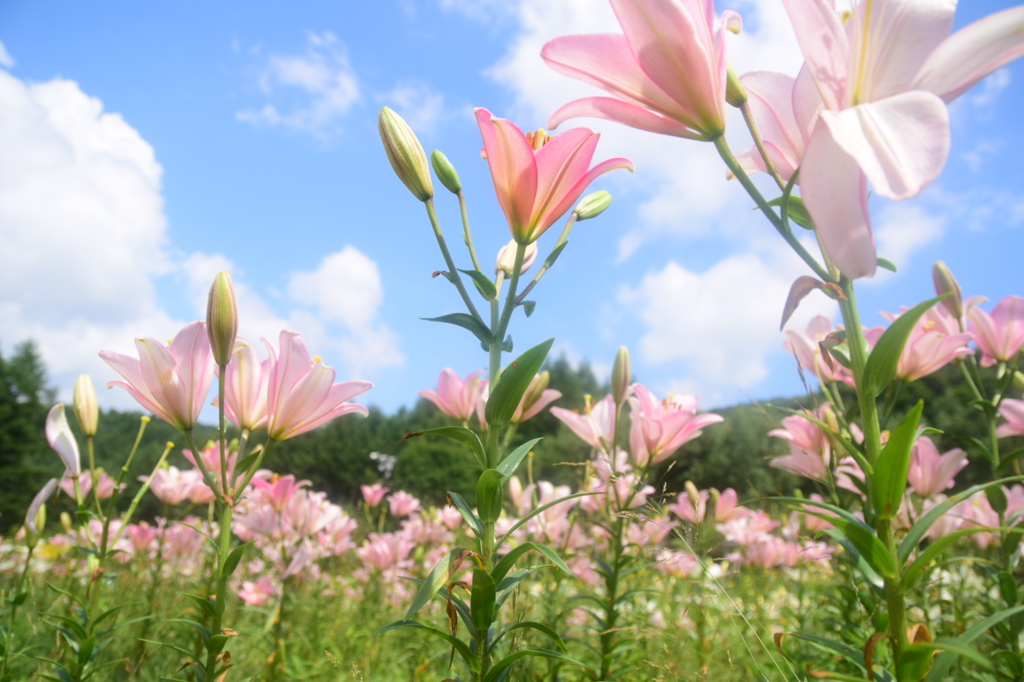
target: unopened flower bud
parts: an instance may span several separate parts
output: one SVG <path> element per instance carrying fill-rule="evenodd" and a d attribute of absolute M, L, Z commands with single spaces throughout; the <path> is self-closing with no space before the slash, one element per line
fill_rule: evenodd
<path fill-rule="evenodd" d="M 748 95 L 738 76 L 730 64 L 727 70 L 727 78 L 726 99 L 727 103 L 734 107 L 740 107 L 748 101 Z"/>
<path fill-rule="evenodd" d="M 713 487 L 709 489 L 710 496 L 706 513 L 710 513 L 713 520 L 717 520 L 716 515 L 719 499 L 721 494 L 719 490 Z"/>
<path fill-rule="evenodd" d="M 1024 372 L 1019 371 L 1015 371 L 1013 381 L 1018 390 L 1024 392 Z"/>
<path fill-rule="evenodd" d="M 550 373 L 547 371 L 542 371 L 532 380 L 523 397 L 521 403 L 524 412 L 540 399 L 543 393 L 548 387 L 550 379 Z"/>
<path fill-rule="evenodd" d="M 39 537 L 45 529 L 46 521 L 46 503 L 56 490 L 57 484 L 57 479 L 50 479 L 36 495 L 31 502 L 25 518 L 26 539 L 28 547 L 34 547 Z"/>
<path fill-rule="evenodd" d="M 74 388 L 73 399 L 73 408 L 78 422 L 84 435 L 89 438 L 96 435 L 98 428 L 99 410 L 97 398 L 93 383 L 88 374 L 83 374 L 78 377 Z"/>
<path fill-rule="evenodd" d="M 684 485 L 685 490 L 693 506 L 695 513 L 695 517 L 698 523 L 703 521 L 704 514 L 706 507 L 702 508 L 699 492 L 694 483 L 688 480 Z"/>
<path fill-rule="evenodd" d="M 629 352 L 627 346 L 621 346 L 618 351 L 614 361 L 611 378 L 613 396 L 616 404 L 620 405 L 624 403 L 629 394 L 631 375 L 631 364 Z"/>
<path fill-rule="evenodd" d="M 207 315 L 207 330 L 213 356 L 217 364 L 222 367 L 226 366 L 230 361 L 233 351 L 238 325 L 237 305 L 231 277 L 228 272 L 219 272 L 216 277 L 209 292 Z"/>
<path fill-rule="evenodd" d="M 506 276 L 511 276 L 513 270 L 518 243 L 514 240 L 510 240 L 506 245 L 499 250 L 496 263 L 496 271 L 500 270 L 504 272 Z M 529 269 L 536 259 L 538 251 L 537 242 L 533 242 L 526 246 L 526 248 L 520 274 L 524 273 Z"/>
<path fill-rule="evenodd" d="M 455 194 L 461 191 L 462 187 L 457 171 L 447 157 L 440 150 L 434 150 L 431 155 L 431 164 L 438 179 L 446 189 Z"/>
<path fill-rule="evenodd" d="M 826 437 L 833 448 L 840 447 L 835 434 L 839 434 L 839 427 L 838 418 L 834 410 L 830 407 L 826 407 L 822 412 L 822 417 L 821 421 L 829 427 L 829 430 L 825 432 Z"/>
<path fill-rule="evenodd" d="M 391 109 L 385 106 L 381 110 L 378 121 L 379 132 L 389 160 L 397 175 L 417 199 L 425 202 L 433 197 L 433 187 L 426 155 L 415 134 L 405 121 Z"/>
<path fill-rule="evenodd" d="M 581 200 L 574 210 L 577 221 L 582 221 L 597 217 L 608 208 L 612 200 L 612 195 L 607 190 L 599 190 L 588 195 Z"/>
<path fill-rule="evenodd" d="M 949 269 L 943 261 L 939 261 L 934 264 L 932 272 L 934 286 L 937 295 L 951 294 L 940 303 L 957 319 L 963 318 L 964 313 L 961 287 Z"/>
<path fill-rule="evenodd" d="M 62 527 L 64 528 L 65 532 L 71 532 L 73 528 L 72 518 L 68 512 L 61 512 L 60 517 L 60 522 Z"/>

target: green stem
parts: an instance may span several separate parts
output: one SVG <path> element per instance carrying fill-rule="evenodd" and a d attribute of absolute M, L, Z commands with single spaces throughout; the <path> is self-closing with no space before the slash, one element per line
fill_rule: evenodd
<path fill-rule="evenodd" d="M 741 111 L 746 125 L 761 156 L 764 161 L 766 169 L 781 189 L 785 190 L 786 184 L 781 177 L 769 155 L 758 127 L 750 109 L 749 100 L 742 102 L 739 108 Z"/>
<path fill-rule="evenodd" d="M 459 202 L 462 221 L 464 229 L 464 239 L 470 254 L 475 269 L 482 272 L 475 250 L 472 238 L 465 199 L 464 192 L 460 189 L 457 195 Z"/>
<path fill-rule="evenodd" d="M 624 525 L 622 517 L 616 517 L 615 530 L 611 541 L 615 543 L 614 558 L 612 565 L 612 572 L 605 577 L 607 599 L 605 609 L 604 630 L 600 633 L 601 655 L 601 666 L 599 679 L 604 680 L 611 679 L 612 666 L 616 641 L 616 631 L 619 612 L 617 608 L 619 583 L 622 560 L 622 537 Z"/>
<path fill-rule="evenodd" d="M 204 482 L 213 492 L 218 502 L 222 503 L 226 503 L 225 497 L 216 484 L 216 480 L 212 476 L 211 472 L 207 468 L 202 458 L 200 449 L 197 446 L 194 439 L 192 430 L 191 428 L 183 431 L 188 446 L 193 454 L 195 463 L 201 472 Z"/>
<path fill-rule="evenodd" d="M 433 199 L 429 199 L 424 203 L 439 246 L 454 283 L 470 313 L 479 320 L 483 321 L 462 281 L 460 274 L 454 263 L 443 236 L 437 215 L 434 208 Z"/>
<path fill-rule="evenodd" d="M 132 462 L 137 452 L 150 418 L 144 415 L 140 420 L 140 427 L 132 448 L 116 479 L 111 497 L 108 503 L 101 542 L 100 558 L 101 562 L 105 561 L 107 552 L 109 532 L 109 521 L 113 516 L 123 483 L 127 476 Z M 122 528 L 130 522 L 130 517 L 126 517 L 122 523 Z"/>
<path fill-rule="evenodd" d="M 96 471 L 94 448 L 94 440 L 93 436 L 88 436 L 86 440 L 87 444 L 87 449 L 90 471 L 91 485 L 91 489 L 98 516 L 101 520 L 104 518 L 103 511 L 98 493 L 98 475 Z"/>
<path fill-rule="evenodd" d="M 219 448 L 220 476 L 223 494 L 226 498 L 230 493 L 227 477 L 226 434 L 225 405 L 225 391 L 227 364 L 219 366 L 218 379 Z M 194 455 L 197 460 L 202 456 L 197 450 Z"/>
<path fill-rule="evenodd" d="M 732 153 L 723 135 L 713 140 L 717 150 L 729 169 L 735 176 L 763 213 L 779 233 L 794 250 L 823 281 L 832 281 L 830 275 L 806 249 L 790 230 L 775 213 L 757 189 Z"/>
<path fill-rule="evenodd" d="M 11 610 L 9 615 L 5 637 L 5 644 L 2 661 L 0 659 L 0 680 L 7 679 L 7 675 L 11 653 L 11 648 L 13 640 L 13 629 L 16 619 L 16 615 L 18 608 L 18 604 L 12 600 Z M 33 543 L 26 556 L 25 564 L 19 577 L 14 594 L 15 599 L 22 593 L 22 589 L 27 577 L 33 552 L 36 547 Z"/>
<path fill-rule="evenodd" d="M 128 526 L 142 498 L 149 489 L 154 474 L 161 467 L 174 446 L 174 442 L 168 442 L 162 454 L 146 482 L 143 485 L 137 492 L 123 518 L 120 528 L 109 545 L 112 547 L 116 545 L 122 534 Z"/>
<path fill-rule="evenodd" d="M 502 310 L 498 326 L 495 331 L 495 338 L 491 345 L 497 344 L 500 353 L 507 329 L 513 312 L 516 306 L 516 298 L 517 288 L 523 263 L 525 257 L 526 245 L 517 243 L 517 247 L 514 264 L 504 307 Z"/>
<path fill-rule="evenodd" d="M 516 298 L 516 305 L 520 304 L 539 282 L 550 267 L 546 260 L 545 262 L 531 281 Z M 555 253 L 561 245 L 565 242 L 577 219 L 577 215 L 574 210 L 571 214 L 561 234 L 552 249 L 551 253 Z"/>
<path fill-rule="evenodd" d="M 227 578 L 226 563 L 231 550 L 232 531 L 231 526 L 233 510 L 231 506 L 222 501 L 218 501 L 219 513 L 219 545 L 214 610 L 215 615 L 212 619 L 210 631 L 214 636 L 222 633 L 223 617 L 226 607 Z M 205 669 L 206 674 L 205 679 L 212 680 L 216 679 L 217 662 L 221 652 L 216 650 L 208 650 L 207 659 Z"/>
<path fill-rule="evenodd" d="M 255 461 L 246 474 L 242 484 L 235 487 L 233 493 L 233 497 L 238 498 L 244 491 L 264 460 L 266 456 L 277 443 L 277 441 L 271 438 L 264 447 Z"/>

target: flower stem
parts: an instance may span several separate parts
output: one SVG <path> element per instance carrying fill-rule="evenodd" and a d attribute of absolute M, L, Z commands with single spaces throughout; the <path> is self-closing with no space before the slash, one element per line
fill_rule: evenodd
<path fill-rule="evenodd" d="M 464 191 L 460 189 L 457 195 L 459 202 L 462 221 L 464 229 L 464 239 L 473 263 L 475 269 L 482 272 L 482 270 L 479 264 L 472 239 L 465 198 Z"/>
<path fill-rule="evenodd" d="M 123 518 L 119 529 L 108 546 L 112 547 L 116 545 L 122 534 L 128 526 L 142 498 L 150 487 L 153 475 L 163 464 L 170 452 L 174 446 L 173 442 L 168 442 L 162 454 L 146 482 L 143 485 L 137 492 Z"/>
<path fill-rule="evenodd" d="M 747 127 L 750 132 L 756 147 L 765 163 L 766 169 L 776 182 L 781 189 L 785 190 L 786 184 L 780 175 L 769 155 L 758 127 L 750 109 L 749 99 L 740 105 L 740 109 Z"/>
<path fill-rule="evenodd" d="M 828 273 L 806 249 L 790 230 L 775 213 L 757 189 L 732 153 L 723 135 L 713 140 L 717 150 L 729 169 L 733 173 L 750 196 L 779 233 L 794 250 L 823 281 L 832 281 Z"/>
<path fill-rule="evenodd" d="M 545 262 L 531 281 L 516 298 L 516 305 L 520 304 L 533 289 L 549 269 L 549 265 Z M 552 249 L 552 254 L 566 241 L 569 234 L 577 219 L 577 215 L 574 210 L 571 214 L 561 234 Z"/>
<path fill-rule="evenodd" d="M 462 281 L 459 271 L 456 267 L 446 244 L 434 206 L 432 198 L 424 203 L 439 246 L 447 266 L 452 276 L 452 280 L 472 316 L 483 321 Z"/>

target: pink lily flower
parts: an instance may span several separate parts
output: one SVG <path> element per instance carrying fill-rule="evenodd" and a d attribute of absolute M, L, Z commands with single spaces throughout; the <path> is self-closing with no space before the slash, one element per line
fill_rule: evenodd
<path fill-rule="evenodd" d="M 997 427 L 997 438 L 1004 438 L 1016 435 L 1024 435 L 1024 400 L 1004 399 L 1001 404 L 999 412 L 1002 417 L 1008 422 Z"/>
<path fill-rule="evenodd" d="M 633 383 L 634 396 L 630 397 L 632 426 L 630 432 L 630 443 L 635 464 L 640 467 L 661 463 L 685 443 L 700 436 L 704 427 L 724 421 L 723 417 L 713 413 L 697 414 L 697 397 L 693 395 L 671 396 L 659 402 L 651 391 L 639 383 Z"/>
<path fill-rule="evenodd" d="M 126 380 L 108 382 L 108 387 L 119 386 L 128 391 L 141 405 L 172 425 L 184 431 L 193 428 L 197 423 L 214 375 L 214 362 L 204 321 L 197 321 L 187 325 L 175 337 L 168 348 L 153 338 L 135 339 L 140 359 L 105 350 L 99 356 Z"/>
<path fill-rule="evenodd" d="M 773 467 L 783 469 L 802 476 L 816 480 L 825 480 L 828 475 L 831 458 L 831 445 L 827 433 L 821 426 L 799 415 L 792 415 L 781 420 L 783 428 L 770 431 L 768 435 L 789 440 L 790 454 L 773 458 L 769 464 Z M 806 411 L 807 415 L 823 422 L 828 405 L 824 405 L 814 412 Z"/>
<path fill-rule="evenodd" d="M 588 405 L 583 414 L 560 407 L 552 407 L 549 412 L 568 426 L 582 440 L 595 449 L 607 452 L 610 448 L 614 433 L 615 427 L 614 421 L 616 412 L 613 396 L 610 394 L 593 405 Z"/>
<path fill-rule="evenodd" d="M 761 133 L 768 155 L 776 170 L 784 180 L 788 181 L 801 164 L 823 105 L 821 97 L 806 65 L 795 78 L 777 72 L 752 72 L 743 75 L 740 80 L 748 95 L 749 106 Z M 737 154 L 737 159 L 746 172 L 767 172 L 764 160 L 756 146 L 752 146 Z"/>
<path fill-rule="evenodd" d="M 950 147 L 949 117 L 945 105 L 996 69 L 1024 54 L 1024 7 L 1016 7 L 985 17 L 950 36 L 956 3 L 932 3 L 913 0 L 868 0 L 855 6 L 847 22 L 829 0 L 784 0 L 811 77 L 817 86 L 824 107 L 817 120 L 801 165 L 800 182 L 804 201 L 816 223 L 824 248 L 843 274 L 851 278 L 873 276 L 878 265 L 867 203 L 867 181 L 871 182 L 878 194 L 896 200 L 912 198 L 939 176 Z"/>
<path fill-rule="evenodd" d="M 747 507 L 739 506 L 737 492 L 731 488 L 727 488 L 719 494 L 715 509 L 715 518 L 717 522 L 726 523 L 734 519 L 743 517 L 752 513 Z"/>
<path fill-rule="evenodd" d="M 982 364 L 986 366 L 994 365 L 997 361 L 1004 362 L 1012 362 L 1024 345 L 1024 298 L 1017 296 L 1007 296 L 998 303 L 990 314 L 977 306 L 971 307 L 967 314 L 971 322 L 971 331 L 977 344 L 983 352 Z"/>
<path fill-rule="evenodd" d="M 97 497 L 102 500 L 110 498 L 113 494 L 115 485 L 115 481 L 104 471 L 100 471 L 97 477 Z M 78 475 L 79 483 L 79 487 L 83 500 L 87 497 L 92 489 L 92 472 L 87 470 L 82 472 Z M 74 483 L 73 478 L 66 476 L 59 481 L 59 486 L 70 498 L 74 498 Z M 121 484 L 120 490 L 124 490 L 126 484 Z"/>
<path fill-rule="evenodd" d="M 495 272 L 503 272 L 505 276 L 511 276 L 514 268 L 517 245 L 516 241 L 513 239 L 500 249 L 497 256 Z M 539 249 L 535 241 L 527 246 L 524 255 L 524 259 L 521 266 L 520 275 L 525 274 L 534 263 L 538 254 Z"/>
<path fill-rule="evenodd" d="M 923 436 L 916 441 L 912 452 L 908 480 L 917 495 L 924 498 L 932 498 L 949 488 L 953 487 L 955 477 L 968 463 L 966 454 L 962 449 L 956 448 L 940 455 L 933 441 L 927 437 Z"/>
<path fill-rule="evenodd" d="M 709 490 L 701 490 L 697 491 L 694 487 L 695 494 L 695 498 L 689 494 L 682 493 L 678 495 L 675 502 L 667 507 L 668 510 L 686 522 L 696 525 L 702 523 L 705 517 L 707 504 L 710 494 Z M 716 517 L 716 521 L 723 521 Z"/>
<path fill-rule="evenodd" d="M 408 516 L 421 509 L 421 502 L 412 495 L 404 491 L 398 491 L 389 498 L 390 513 L 397 518 Z"/>
<path fill-rule="evenodd" d="M 63 404 L 58 403 L 49 410 L 46 421 L 45 430 L 48 441 L 52 449 L 59 455 L 65 466 L 65 475 L 76 476 L 81 473 L 80 456 L 78 445 L 69 425 Z"/>
<path fill-rule="evenodd" d="M 530 244 L 573 206 L 589 184 L 602 174 L 618 168 L 634 169 L 632 162 L 623 158 L 611 159 L 589 168 L 600 135 L 586 128 L 576 128 L 552 137 L 542 131 L 528 136 L 508 120 L 493 117 L 487 109 L 477 108 L 476 116 L 484 142 L 484 150 L 491 172 L 498 200 L 504 212 L 514 239 L 521 244 Z"/>
<path fill-rule="evenodd" d="M 808 532 L 817 533 L 818 531 L 830 529 L 834 527 L 831 523 L 811 514 L 802 514 L 804 522 Z M 835 513 L 818 507 L 808 507 L 808 510 L 821 514 L 835 517 Z M 810 501 L 824 502 L 823 498 L 820 494 L 812 493 L 809 497 Z"/>
<path fill-rule="evenodd" d="M 371 507 L 377 507 L 383 498 L 390 489 L 377 483 L 370 486 L 361 485 L 361 490 L 365 503 Z"/>
<path fill-rule="evenodd" d="M 268 418 L 267 411 L 268 384 L 272 373 L 271 358 L 260 361 L 255 348 L 244 339 L 238 337 L 236 341 L 231 360 L 228 366 L 225 381 L 225 415 L 239 429 L 255 430 L 266 426 Z M 213 404 L 217 404 L 217 397 Z"/>
<path fill-rule="evenodd" d="M 159 469 L 150 477 L 140 475 L 139 480 L 144 482 L 149 481 L 151 492 L 164 503 L 173 506 L 179 504 L 190 497 L 193 488 L 197 485 L 206 487 L 202 480 L 194 476 L 191 472 L 196 470 L 183 471 L 174 466 L 170 466 L 166 469 Z"/>
<path fill-rule="evenodd" d="M 800 366 L 803 370 L 812 372 L 821 381 L 826 383 L 841 382 L 853 386 L 853 379 L 851 373 L 837 361 L 833 361 L 831 369 L 822 356 L 820 343 L 837 329 L 827 317 L 819 315 L 813 318 L 808 325 L 806 332 L 790 329 L 785 330 L 785 348 L 795 356 Z"/>
<path fill-rule="evenodd" d="M 260 607 L 267 603 L 272 596 L 276 596 L 277 590 L 269 577 L 265 576 L 255 581 L 242 581 L 242 587 L 238 592 L 238 596 L 243 599 L 246 606 Z"/>
<path fill-rule="evenodd" d="M 444 414 L 461 421 L 467 421 L 474 412 L 481 389 L 481 382 L 477 379 L 483 371 L 477 371 L 470 373 L 463 381 L 451 368 L 446 368 L 441 373 L 438 379 L 438 390 L 426 389 L 420 391 L 419 395 L 433 402 Z"/>
<path fill-rule="evenodd" d="M 334 384 L 335 369 L 324 365 L 319 357 L 311 358 L 304 342 L 298 332 L 282 331 L 280 335 L 280 355 L 268 341 L 264 340 L 269 350 L 273 368 L 268 387 L 267 411 L 269 416 L 268 434 L 271 439 L 279 441 L 291 438 L 319 427 L 342 415 L 352 412 L 367 416 L 369 411 L 364 406 L 346 401 L 374 387 L 372 383 L 364 381 L 351 381 Z"/>
<path fill-rule="evenodd" d="M 294 475 L 279 476 L 275 474 L 268 480 L 257 477 L 252 478 L 251 484 L 259 494 L 262 503 L 270 506 L 280 514 L 299 490 L 310 484 L 309 480 L 297 481 Z"/>
<path fill-rule="evenodd" d="M 908 338 L 900 357 L 897 368 L 897 376 L 907 381 L 915 381 L 936 371 L 958 357 L 974 353 L 967 345 L 973 338 L 970 333 L 961 333 L 959 323 L 943 306 L 933 306 L 920 319 Z M 865 332 L 865 336 L 873 348 L 885 330 L 885 327 L 875 327 Z M 900 316 L 885 312 L 880 313 L 892 323 Z M 903 307 L 900 314 L 904 313 L 909 308 Z"/>
<path fill-rule="evenodd" d="M 599 87 L 615 97 L 590 97 L 574 101 L 557 110 L 548 121 L 552 129 L 567 119 L 584 116 L 608 119 L 642 130 L 699 140 L 712 140 L 725 131 L 727 63 L 724 28 L 738 33 L 742 25 L 741 17 L 733 11 L 725 11 L 716 31 L 713 0 L 680 0 L 665 2 L 654 0 L 611 0 L 624 35 L 614 34 L 563 36 L 548 42 L 542 50 L 542 58 L 556 71 Z"/>

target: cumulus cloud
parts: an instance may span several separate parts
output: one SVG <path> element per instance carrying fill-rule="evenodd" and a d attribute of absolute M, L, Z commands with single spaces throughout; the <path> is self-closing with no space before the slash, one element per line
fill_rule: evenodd
<path fill-rule="evenodd" d="M 899 268 L 905 267 L 910 255 L 918 249 L 941 238 L 943 233 L 946 221 L 944 217 L 929 213 L 919 205 L 895 203 L 886 206 L 882 211 L 876 225 L 875 234 L 879 255 L 891 261 Z M 870 282 L 884 281 L 885 276 L 884 271 L 880 271 L 880 275 Z"/>
<path fill-rule="evenodd" d="M 0 70 L 0 338 L 5 354 L 18 341 L 34 339 L 62 399 L 68 400 L 77 374 L 90 372 L 100 386 L 117 375 L 96 355 L 102 348 L 135 355 L 133 339 L 142 335 L 166 341 L 188 321 L 204 317 L 208 289 L 217 271 L 233 272 L 243 335 L 252 340 L 263 336 L 275 341 L 281 328 L 301 330 L 311 347 L 329 359 L 340 357 L 341 374 L 347 377 L 403 362 L 398 339 L 378 317 L 383 291 L 376 263 L 351 246 L 327 257 L 316 271 L 292 275 L 289 299 L 275 302 L 287 306 L 287 316 L 280 315 L 267 297 L 247 283 L 244 271 L 222 254 L 195 253 L 178 256 L 168 243 L 161 184 L 163 171 L 152 147 L 120 115 L 104 111 L 101 101 L 84 93 L 75 81 L 58 79 L 32 85 Z M 155 285 L 161 277 L 177 283 L 186 305 L 185 320 L 166 311 L 180 301 L 163 301 Z M 124 391 L 101 391 L 101 399 L 107 407 L 138 408 Z"/>
<path fill-rule="evenodd" d="M 258 109 L 243 110 L 235 113 L 238 120 L 257 125 L 277 126 L 326 138 L 339 130 L 339 120 L 361 97 L 359 81 L 349 61 L 345 47 L 333 33 L 325 32 L 320 34 L 309 33 L 304 53 L 296 55 L 269 54 L 258 82 L 262 92 L 271 100 Z"/>
<path fill-rule="evenodd" d="M 399 348 L 397 336 L 378 320 L 378 311 L 383 300 L 383 289 L 377 263 L 352 246 L 345 246 L 341 251 L 327 255 L 314 271 L 293 273 L 288 284 L 288 294 L 294 301 L 313 307 L 321 320 L 329 322 L 341 322 L 347 331 L 338 344 L 347 363 L 358 369 L 404 365 L 405 358 Z"/>
<path fill-rule="evenodd" d="M 445 96 L 425 83 L 412 81 L 401 81 L 390 91 L 380 94 L 376 99 L 381 103 L 390 107 L 403 117 L 413 130 L 420 134 L 428 134 L 434 132 L 444 113 Z"/>
<path fill-rule="evenodd" d="M 622 286 L 618 299 L 644 323 L 646 331 L 640 342 L 640 361 L 649 365 L 684 364 L 686 378 L 667 382 L 661 390 L 697 393 L 703 401 L 713 404 L 734 403 L 737 391 L 754 387 L 768 376 L 770 356 L 784 353 L 778 327 L 783 305 L 793 280 L 806 273 L 806 266 L 783 244 L 768 244 L 765 248 L 728 256 L 703 272 L 691 271 L 673 260 L 660 270 L 649 272 L 637 286 Z M 816 292 L 804 300 L 787 326 L 802 329 L 814 315 L 834 316 L 837 310 L 834 302 Z"/>
<path fill-rule="evenodd" d="M 15 64 L 15 60 L 11 56 L 2 42 L 0 42 L 0 66 L 7 68 L 12 68 Z"/>

